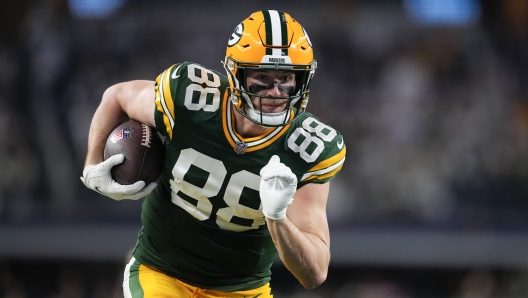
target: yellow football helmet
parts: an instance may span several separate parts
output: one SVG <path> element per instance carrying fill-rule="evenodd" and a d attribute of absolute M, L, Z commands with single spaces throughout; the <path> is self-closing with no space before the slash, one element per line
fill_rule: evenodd
<path fill-rule="evenodd" d="M 250 120 L 262 126 L 271 127 L 282 126 L 288 124 L 305 111 L 309 96 L 309 86 L 314 74 L 317 64 L 313 57 L 313 49 L 309 38 L 303 27 L 287 13 L 274 10 L 256 11 L 236 27 L 228 42 L 225 60 L 223 64 L 226 70 L 229 83 L 229 95 L 235 109 Z M 268 97 L 266 98 L 289 99 L 288 109 L 280 113 L 263 113 L 254 107 L 251 101 L 251 97 L 258 97 L 261 101 L 264 96 L 250 93 L 246 85 L 246 69 L 263 69 L 264 68 L 274 70 L 293 70 L 296 74 L 296 86 L 294 92 L 286 97 Z"/>

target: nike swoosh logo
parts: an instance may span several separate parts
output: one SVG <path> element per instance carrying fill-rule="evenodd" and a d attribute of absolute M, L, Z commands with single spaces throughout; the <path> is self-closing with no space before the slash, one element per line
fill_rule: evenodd
<path fill-rule="evenodd" d="M 181 63 L 174 71 L 172 74 L 171 78 L 174 79 L 176 79 L 181 76 L 176 74 L 178 73 L 177 72 L 181 66 Z"/>
<path fill-rule="evenodd" d="M 342 149 L 344 145 L 343 139 L 341 137 L 341 140 L 336 143 L 338 148 L 338 149 Z"/>
<path fill-rule="evenodd" d="M 105 195 L 100 191 L 98 186 L 95 186 L 95 191 L 103 195 Z"/>

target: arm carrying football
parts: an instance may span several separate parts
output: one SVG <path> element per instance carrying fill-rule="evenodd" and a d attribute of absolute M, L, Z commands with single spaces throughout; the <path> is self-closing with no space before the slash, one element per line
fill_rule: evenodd
<path fill-rule="evenodd" d="M 156 184 L 152 183 L 145 187 L 145 183 L 141 181 L 125 186 L 119 184 L 113 180 L 110 171 L 113 166 L 122 162 L 124 157 L 117 155 L 104 161 L 103 152 L 108 136 L 117 125 L 129 119 L 133 119 L 155 128 L 154 113 L 154 100 L 155 94 L 153 81 L 131 81 L 114 85 L 110 87 L 104 92 L 101 102 L 94 115 L 90 127 L 88 139 L 88 147 L 84 170 L 81 179 L 84 184 L 89 188 L 111 198 L 116 200 L 127 199 L 137 199 L 145 196 L 155 188 Z"/>

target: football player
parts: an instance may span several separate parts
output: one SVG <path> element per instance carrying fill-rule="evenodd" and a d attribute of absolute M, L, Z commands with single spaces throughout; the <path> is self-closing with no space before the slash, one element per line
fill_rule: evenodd
<path fill-rule="evenodd" d="M 272 297 L 270 284 L 271 266 L 277 252 L 283 263 L 306 289 L 312 289 L 324 282 L 327 276 L 330 257 L 330 242 L 326 211 L 330 183 L 344 164 L 346 148 L 341 134 L 306 111 L 310 84 L 316 69 L 311 42 L 304 28 L 287 13 L 273 10 L 255 12 L 238 25 L 228 41 L 224 66 L 227 76 L 193 62 L 176 63 L 163 71 L 155 81 L 128 81 L 111 86 L 104 93 L 90 126 L 86 163 L 81 179 L 86 186 L 115 200 L 144 198 L 141 215 L 142 225 L 132 257 L 125 270 L 123 288 L 125 297 Z M 123 161 L 123 155 L 115 155 L 103 162 L 103 150 L 106 138 L 115 126 L 129 119 L 135 119 L 154 128 L 165 137 L 166 152 L 163 173 L 156 183 L 148 185 L 141 181 L 131 185 L 118 185 L 111 177 L 110 168 Z"/>

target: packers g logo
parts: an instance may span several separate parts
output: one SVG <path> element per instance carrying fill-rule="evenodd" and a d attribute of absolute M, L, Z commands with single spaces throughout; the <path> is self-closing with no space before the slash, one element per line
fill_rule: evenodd
<path fill-rule="evenodd" d="M 228 46 L 230 47 L 236 44 L 241 39 L 243 32 L 244 27 L 242 23 L 240 23 L 235 29 L 228 41 Z"/>

